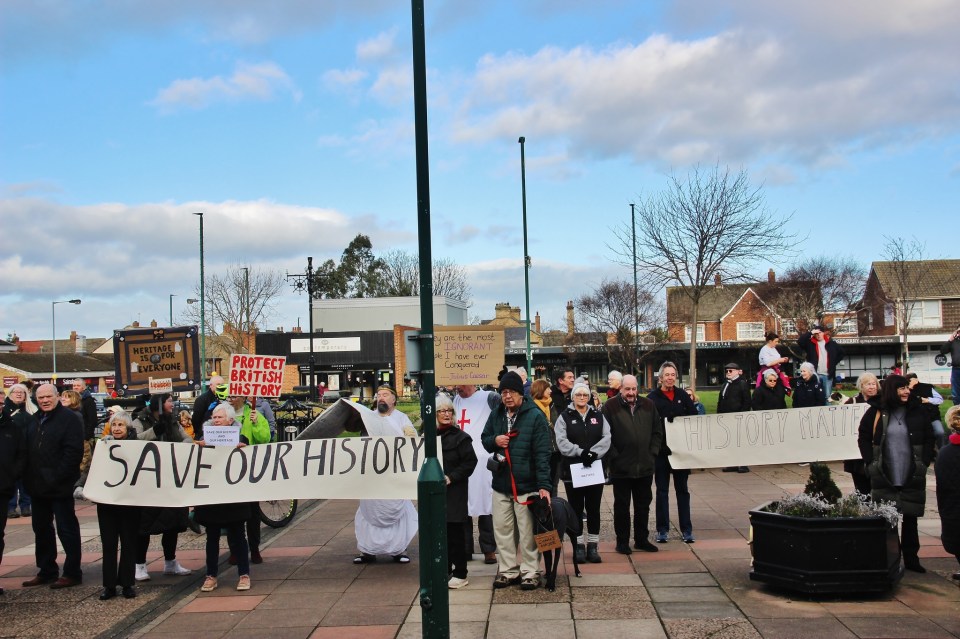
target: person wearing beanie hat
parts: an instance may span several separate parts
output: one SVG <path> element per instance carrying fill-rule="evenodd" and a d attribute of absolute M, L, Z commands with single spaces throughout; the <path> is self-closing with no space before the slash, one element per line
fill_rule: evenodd
<path fill-rule="evenodd" d="M 578 519 L 582 519 L 586 509 L 587 526 L 585 544 L 583 537 L 578 538 L 576 547 L 577 561 L 598 563 L 602 561 L 598 551 L 600 524 L 600 508 L 604 487 L 603 483 L 574 488 L 570 465 L 578 462 L 588 467 L 603 458 L 610 448 L 611 440 L 610 426 L 601 412 L 591 404 L 592 396 L 589 386 L 584 383 L 576 383 L 571 391 L 572 405 L 562 411 L 554 426 L 554 432 L 558 448 L 563 456 L 562 476 L 569 502 L 577 514 Z"/>
<path fill-rule="evenodd" d="M 551 496 L 550 461 L 551 449 L 550 430 L 543 412 L 530 400 L 524 398 L 522 379 L 511 371 L 504 374 L 500 382 L 501 403 L 491 413 L 483 429 L 481 440 L 486 451 L 495 454 L 486 462 L 492 466 L 492 515 L 499 568 L 498 574 L 494 581 L 494 588 L 502 588 L 519 583 L 522 590 L 533 590 L 540 586 L 540 567 L 539 554 L 534 536 L 533 516 L 527 504 L 532 496 L 537 493 L 549 503 Z M 518 563 L 518 545 L 520 558 Z"/>

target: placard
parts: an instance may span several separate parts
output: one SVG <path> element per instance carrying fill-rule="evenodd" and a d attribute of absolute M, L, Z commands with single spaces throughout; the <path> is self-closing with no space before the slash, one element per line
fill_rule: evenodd
<path fill-rule="evenodd" d="M 199 334 L 197 326 L 116 330 L 113 339 L 115 367 L 115 390 L 119 396 L 135 395 L 149 392 L 150 379 L 172 379 L 172 392 L 197 391 L 200 387 L 201 368 L 199 349 Z"/>
<path fill-rule="evenodd" d="M 16 376 L 3 376 L 3 388 L 6 389 L 11 387 L 19 382 L 19 378 Z"/>
<path fill-rule="evenodd" d="M 546 532 L 534 535 L 535 540 L 539 553 L 562 548 L 562 544 L 557 530 L 551 530 Z"/>
<path fill-rule="evenodd" d="M 239 397 L 269 397 L 278 398 L 282 392 L 285 361 L 286 356 L 270 356 L 247 354 L 232 354 L 230 358 L 230 371 L 228 379 L 229 389 L 229 395 Z"/>
<path fill-rule="evenodd" d="M 203 429 L 203 440 L 206 445 L 211 446 L 221 446 L 236 447 L 239 443 L 240 429 L 235 426 L 223 426 L 205 425 Z"/>
<path fill-rule="evenodd" d="M 156 395 L 166 393 L 173 393 L 173 380 L 170 378 L 164 378 L 158 379 L 151 377 L 148 381 L 148 391 L 150 395 Z"/>
<path fill-rule="evenodd" d="M 591 485 L 604 484 L 606 480 L 603 472 L 602 461 L 596 460 L 588 468 L 581 463 L 570 464 L 570 469 L 573 487 L 578 488 Z"/>
<path fill-rule="evenodd" d="M 668 442 L 671 450 L 670 462 L 673 469 L 705 468 L 833 461 L 861 458 L 857 443 L 858 429 L 861 418 L 868 408 L 868 404 L 845 404 L 845 405 L 679 417 L 665 424 Z"/>
<path fill-rule="evenodd" d="M 434 335 L 435 383 L 440 386 L 497 384 L 499 374 L 504 364 L 504 327 L 483 326 L 434 326 Z"/>

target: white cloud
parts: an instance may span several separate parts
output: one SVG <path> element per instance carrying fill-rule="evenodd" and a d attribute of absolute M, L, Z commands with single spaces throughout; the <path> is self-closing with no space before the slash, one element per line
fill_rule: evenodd
<path fill-rule="evenodd" d="M 363 41 L 358 44 L 356 48 L 356 57 L 361 62 L 372 62 L 394 57 L 398 54 L 396 39 L 398 29 L 395 27 L 387 31 L 383 32 L 372 38 Z"/>
<path fill-rule="evenodd" d="M 209 78 L 193 78 L 176 80 L 166 87 L 160 90 L 150 104 L 165 112 L 174 111 L 182 107 L 197 109 L 202 109 L 218 102 L 235 102 L 251 99 L 263 101 L 272 100 L 279 92 L 289 93 L 295 101 L 299 101 L 301 94 L 285 71 L 274 63 L 267 62 L 258 64 L 238 63 L 233 74 L 229 77 L 217 76 Z"/>
<path fill-rule="evenodd" d="M 359 69 L 346 69 L 342 70 L 334 69 L 325 72 L 322 76 L 323 83 L 329 90 L 338 91 L 346 89 L 351 89 L 361 83 L 368 76 L 367 72 Z"/>

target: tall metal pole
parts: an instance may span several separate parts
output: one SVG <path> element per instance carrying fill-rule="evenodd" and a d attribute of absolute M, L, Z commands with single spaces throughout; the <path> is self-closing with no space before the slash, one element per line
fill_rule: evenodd
<path fill-rule="evenodd" d="M 315 379 L 314 331 L 313 309 L 312 304 L 314 297 L 313 270 L 312 263 L 312 256 L 308 257 L 307 274 L 307 283 L 309 310 L 309 364 L 310 396 L 311 400 L 317 401 L 317 387 Z"/>
<path fill-rule="evenodd" d="M 200 239 L 200 283 L 201 325 L 201 392 L 205 392 L 207 385 L 207 363 L 205 345 L 205 331 L 206 327 L 205 318 L 205 286 L 204 263 L 204 212 L 195 212 L 194 214 L 200 217 L 199 235 Z"/>
<path fill-rule="evenodd" d="M 173 294 L 169 294 L 169 327 L 173 327 L 174 324 L 173 319 L 173 298 L 177 295 Z"/>
<path fill-rule="evenodd" d="M 246 346 L 247 352 L 252 352 L 249 345 L 250 333 L 250 298 L 249 275 L 249 267 L 242 267 L 244 274 L 244 303 L 243 314 L 245 315 L 246 325 L 243 330 L 246 341 Z M 244 317 L 241 317 L 241 322 L 243 322 Z"/>
<path fill-rule="evenodd" d="M 639 374 L 639 331 L 638 302 L 638 288 L 637 269 L 636 246 L 635 207 L 632 202 L 630 205 L 631 211 L 631 219 L 632 241 L 633 263 L 634 293 L 634 308 L 635 326 L 634 337 L 635 345 L 634 372 Z"/>
<path fill-rule="evenodd" d="M 422 619 L 422 636 L 426 638 L 449 638 L 449 606 L 446 527 L 446 489 L 443 471 L 437 457 L 437 434 L 434 408 L 436 395 L 434 365 L 432 261 L 431 245 L 426 71 L 424 0 L 412 0 L 412 26 L 414 102 L 418 212 L 421 329 L 418 337 L 422 367 L 421 374 L 421 411 L 426 457 L 418 478 L 419 527 L 420 535 L 420 600 Z"/>
<path fill-rule="evenodd" d="M 535 378 L 532 368 L 531 343 L 530 306 L 529 281 L 529 275 L 530 259 L 528 251 L 527 216 L 526 201 L 525 178 L 525 137 L 521 136 L 518 141 L 520 145 L 521 155 L 522 212 L 523 218 L 523 235 L 525 290 L 526 322 L 527 326 L 526 335 L 526 361 L 527 373 L 530 379 Z"/>

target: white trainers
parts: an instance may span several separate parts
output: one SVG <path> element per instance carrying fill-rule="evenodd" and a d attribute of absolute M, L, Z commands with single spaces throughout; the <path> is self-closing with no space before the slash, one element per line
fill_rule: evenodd
<path fill-rule="evenodd" d="M 180 564 L 178 560 L 174 559 L 174 560 L 165 561 L 164 575 L 170 575 L 183 576 L 192 574 L 192 570 L 184 567 Z"/>
<path fill-rule="evenodd" d="M 452 578 L 448 581 L 448 589 L 459 589 L 464 587 L 468 585 L 469 581 L 465 578 L 462 579 L 454 577 L 450 577 Z"/>
<path fill-rule="evenodd" d="M 151 579 L 146 567 L 146 563 L 142 564 L 136 564 L 135 569 L 135 581 L 147 581 Z"/>

